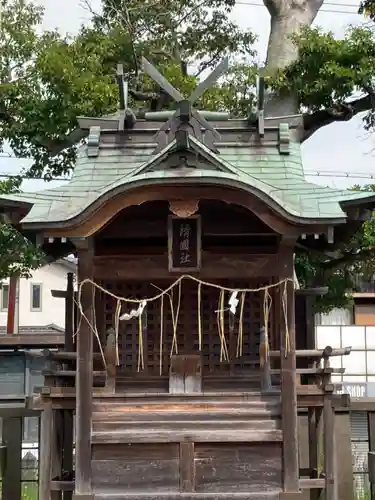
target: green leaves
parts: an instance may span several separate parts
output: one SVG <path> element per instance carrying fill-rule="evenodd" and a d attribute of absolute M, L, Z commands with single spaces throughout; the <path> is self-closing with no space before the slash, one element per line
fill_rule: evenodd
<path fill-rule="evenodd" d="M 24 277 L 29 277 L 31 272 L 39 267 L 45 262 L 45 258 L 42 252 L 34 247 L 13 225 L 2 222 L 0 222 L 0 283 L 4 279 L 14 274 Z M 19 192 L 22 180 L 18 177 L 13 177 L 0 182 L 0 194 Z"/>
<path fill-rule="evenodd" d="M 29 277 L 31 272 L 39 267 L 45 262 L 43 253 L 37 249 L 17 231 L 14 227 L 9 224 L 0 223 L 0 281 L 14 274 L 18 275 L 21 277 Z"/>
<path fill-rule="evenodd" d="M 235 4 L 233 0 L 168 0 L 161 2 L 134 0 L 103 0 L 103 13 L 94 19 L 95 27 L 104 32 L 110 33 L 114 28 L 119 29 L 128 34 L 137 57 L 146 44 L 156 56 L 162 52 L 170 62 L 178 62 L 184 61 L 190 64 L 198 65 L 198 71 L 215 66 L 224 54 L 228 54 L 232 56 L 241 55 L 252 55 L 252 48 L 255 38 L 251 32 L 241 30 L 236 24 L 230 20 L 230 14 Z"/>
<path fill-rule="evenodd" d="M 374 21 L 375 17 L 375 2 L 372 0 L 365 0 L 360 3 L 359 11 L 359 14 L 363 14 L 369 18 L 370 20 Z"/>
<path fill-rule="evenodd" d="M 296 270 L 298 278 L 302 286 L 315 286 L 320 285 L 329 287 L 329 293 L 317 301 L 317 308 L 321 311 L 327 311 L 335 307 L 347 307 L 352 303 L 351 292 L 355 289 L 353 284 L 355 275 L 359 275 L 365 280 L 372 281 L 375 274 L 375 210 L 370 219 L 362 224 L 360 228 L 349 241 L 341 245 L 337 252 L 337 256 L 330 258 L 323 254 L 300 251 L 296 257 Z M 375 191 L 375 185 L 354 186 L 352 190 L 361 191 Z"/>
<path fill-rule="evenodd" d="M 354 91 L 366 91 L 371 86 L 375 71 L 375 43 L 373 31 L 369 28 L 357 27 L 348 29 L 343 39 L 336 39 L 331 32 L 325 33 L 319 28 L 305 28 L 299 37 L 294 37 L 294 41 L 298 46 L 300 55 L 298 60 L 284 71 L 279 73 L 276 78 L 271 84 L 281 92 L 293 90 L 297 93 L 301 105 L 306 107 L 311 111 L 316 111 L 323 108 L 329 108 L 352 97 Z"/>

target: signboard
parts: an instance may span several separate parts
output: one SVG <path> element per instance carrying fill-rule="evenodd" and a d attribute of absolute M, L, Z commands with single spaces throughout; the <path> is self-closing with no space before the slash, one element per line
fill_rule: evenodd
<path fill-rule="evenodd" d="M 182 272 L 192 272 L 200 270 L 201 262 L 201 220 L 199 215 L 195 215 L 187 218 L 182 218 L 170 215 L 168 219 L 168 247 L 169 271 Z"/>
<path fill-rule="evenodd" d="M 356 383 L 344 382 L 339 384 L 335 384 L 335 392 L 338 394 L 349 394 L 351 398 L 355 398 L 368 397 L 368 383 L 364 382 L 365 383 Z"/>

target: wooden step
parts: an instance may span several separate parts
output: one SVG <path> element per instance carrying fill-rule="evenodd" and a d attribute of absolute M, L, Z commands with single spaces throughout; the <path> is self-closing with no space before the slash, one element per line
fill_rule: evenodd
<path fill-rule="evenodd" d="M 117 431 L 92 431 L 91 438 L 93 444 L 152 443 L 163 443 L 191 441 L 196 442 L 207 442 L 211 443 L 218 442 L 282 442 L 282 431 L 278 429 L 263 430 L 253 429 L 246 429 L 239 431 L 233 426 L 231 430 L 221 429 L 213 430 L 201 429 L 181 430 L 176 430 L 172 428 L 166 429 L 159 429 L 149 428 L 136 430 L 127 428 Z"/>
<path fill-rule="evenodd" d="M 199 420 L 212 420 L 216 419 L 221 420 L 254 420 L 270 419 L 280 417 L 280 407 L 269 408 L 271 409 L 249 407 L 245 408 L 212 408 L 207 410 L 198 408 L 173 410 L 169 409 L 154 411 L 150 408 L 149 410 L 130 409 L 122 408 L 115 411 L 111 408 L 107 408 L 107 412 L 93 412 L 92 419 L 93 422 L 108 421 L 126 422 L 139 421 L 149 421 L 150 423 L 158 421 L 171 422 L 182 420 L 192 421 Z"/>
<path fill-rule="evenodd" d="M 99 493 L 95 494 L 95 500 L 279 500 L 280 495 L 280 491 L 260 491 L 258 492 L 240 493 L 236 492 L 228 493 L 223 492 L 201 493 L 184 493 L 164 492 L 160 492 L 152 494 L 136 493 Z"/>
<path fill-rule="evenodd" d="M 201 397 L 196 400 L 186 401 L 173 401 L 160 399 L 154 401 L 152 400 L 148 402 L 122 401 L 111 400 L 93 401 L 93 412 L 105 412 L 109 410 L 118 411 L 124 409 L 129 409 L 133 411 L 151 411 L 155 410 L 168 411 L 172 410 L 176 411 L 183 410 L 181 411 L 209 410 L 210 408 L 225 409 L 249 408 L 270 409 L 280 407 L 280 400 L 274 400 L 267 401 L 253 400 L 234 401 L 226 400 L 208 400 L 203 397 Z"/>
<path fill-rule="evenodd" d="M 217 403 L 224 402 L 224 403 L 254 402 L 258 401 L 265 402 L 280 402 L 281 398 L 281 393 L 279 389 L 265 392 L 255 391 L 248 392 L 230 391 L 205 391 L 201 393 L 188 393 L 178 394 L 146 392 L 135 393 L 125 392 L 105 393 L 101 392 L 95 395 L 94 403 L 98 404 L 108 404 L 110 402 L 128 405 L 141 404 L 181 403 Z"/>
<path fill-rule="evenodd" d="M 152 422 L 152 429 L 162 430 L 179 431 L 185 430 L 187 432 L 193 430 L 235 430 L 239 431 L 248 430 L 272 430 L 281 428 L 281 419 L 249 419 L 239 420 L 227 419 L 223 420 L 217 418 L 209 420 L 188 420 L 168 421 L 164 420 Z M 93 432 L 105 432 L 120 431 L 127 429 L 129 432 L 139 430 L 149 430 L 151 426 L 150 420 L 136 420 L 125 422 L 122 420 L 118 421 L 114 420 L 93 421 L 92 428 Z"/>
<path fill-rule="evenodd" d="M 140 401 L 119 400 L 115 399 L 98 402 L 94 400 L 93 405 L 93 418 L 101 418 L 101 415 L 107 415 L 110 419 L 119 417 L 127 419 L 133 419 L 136 414 L 155 415 L 156 417 L 166 415 L 193 415 L 214 413 L 233 415 L 242 413 L 249 415 L 256 415 L 265 414 L 276 415 L 280 413 L 280 403 L 279 399 L 260 400 L 261 399 L 246 399 L 237 401 L 229 400 L 207 400 L 204 395 L 192 400 L 164 400 L 160 398 L 146 402 Z"/>

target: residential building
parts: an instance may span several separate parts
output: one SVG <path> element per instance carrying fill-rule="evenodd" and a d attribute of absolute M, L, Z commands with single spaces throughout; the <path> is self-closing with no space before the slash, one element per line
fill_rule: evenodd
<path fill-rule="evenodd" d="M 54 333 L 55 326 L 59 329 L 64 328 L 65 312 L 64 307 L 64 303 L 59 299 L 52 297 L 51 290 L 56 289 L 66 289 L 66 277 L 68 272 L 76 273 L 76 265 L 72 259 L 62 259 L 43 267 L 35 271 L 30 279 L 20 279 L 19 294 L 19 325 L 20 333 L 27 333 L 35 330 L 35 327 L 42 328 L 47 333 Z M 5 328 L 7 324 L 7 316 L 9 297 L 9 283 L 4 282 L 0 291 L 0 333 L 5 333 Z M 46 326 L 51 326 L 51 331 L 46 331 Z"/>
<path fill-rule="evenodd" d="M 46 334 L 55 335 L 64 333 L 65 312 L 65 305 L 63 299 L 52 297 L 51 290 L 56 289 L 65 290 L 67 283 L 67 272 L 76 273 L 76 263 L 71 259 L 62 259 L 36 270 L 30 279 L 20 279 L 19 294 L 19 334 L 36 335 Z M 42 386 L 45 381 L 41 371 L 44 367 L 40 360 L 29 358 L 20 350 L 12 352 L 0 351 L 0 397 L 10 395 L 26 396 L 31 394 L 35 386 Z M 37 447 L 38 437 L 38 417 L 26 417 L 24 421 L 23 435 L 26 446 Z M 0 334 L 6 334 L 9 294 L 9 282 L 4 281 L 0 290 Z M 1 433 L 1 418 L 0 420 L 0 437 Z"/>

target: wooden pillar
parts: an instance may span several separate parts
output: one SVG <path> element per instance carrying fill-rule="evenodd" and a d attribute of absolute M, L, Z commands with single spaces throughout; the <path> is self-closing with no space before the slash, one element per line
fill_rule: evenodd
<path fill-rule="evenodd" d="M 52 461 L 52 445 L 53 423 L 53 416 L 52 403 L 50 402 L 44 409 L 41 414 L 40 421 L 40 425 L 39 440 L 40 444 L 39 457 L 39 500 L 50 500 L 50 494 L 51 469 Z"/>
<path fill-rule="evenodd" d="M 89 500 L 93 499 L 91 481 L 91 429 L 92 407 L 93 375 L 93 333 L 88 322 L 93 323 L 93 287 L 89 284 L 85 284 L 80 295 L 82 310 L 86 318 L 79 320 L 79 330 L 77 334 L 77 364 L 76 387 L 76 449 L 75 472 L 75 490 L 74 499 L 79 500 Z M 79 284 L 86 279 L 93 279 L 94 262 L 93 258 L 94 254 L 92 240 L 84 239 L 75 242 L 78 249 L 78 272 Z"/>
<path fill-rule="evenodd" d="M 21 475 L 22 463 L 22 457 L 21 453 L 22 447 L 22 429 L 23 417 L 10 417 L 8 418 L 3 418 L 3 429 L 2 427 L 3 443 L 7 447 L 6 458 L 5 472 L 2 483 L 2 500 L 16 500 L 21 498 L 21 483 L 22 479 Z M 43 496 L 39 496 L 39 500 L 44 500 Z"/>
<path fill-rule="evenodd" d="M 338 500 L 338 486 L 336 452 L 335 418 L 335 414 L 331 398 L 328 394 L 324 399 L 323 415 L 324 431 L 324 457 L 325 471 L 326 489 L 325 500 Z"/>
<path fill-rule="evenodd" d="M 53 410 L 52 421 L 52 429 L 51 452 L 51 478 L 61 478 L 62 472 L 62 461 L 63 431 L 63 427 L 62 410 Z M 62 491 L 51 491 L 50 500 L 61 500 L 62 496 Z"/>
<path fill-rule="evenodd" d="M 308 429 L 309 451 L 309 460 L 310 478 L 317 478 L 321 466 L 319 453 L 320 451 L 321 429 L 320 425 L 322 412 L 321 408 L 308 408 Z M 310 500 L 319 500 L 320 495 L 320 491 L 317 489 L 312 489 L 310 492 Z"/>
<path fill-rule="evenodd" d="M 375 412 L 368 412 L 368 422 L 369 444 L 369 451 L 371 452 L 375 452 Z M 375 500 L 375 485 L 371 483 L 371 500 Z M 370 473 L 369 474 L 371 480 L 373 473 L 371 472 L 373 471 L 369 470 Z M 371 465 L 371 462 L 369 460 L 369 467 L 370 470 Z"/>
<path fill-rule="evenodd" d="M 282 410 L 283 445 L 283 460 L 284 492 L 299 492 L 298 436 L 297 396 L 296 385 L 295 309 L 295 304 L 294 281 L 288 281 L 286 285 L 286 292 L 284 297 L 284 285 L 282 285 L 281 294 L 281 307 L 282 309 L 280 330 L 281 336 L 280 341 L 281 363 L 281 388 Z M 283 240 L 280 252 L 280 279 L 289 279 L 293 280 L 294 274 L 294 260 L 293 256 L 294 246 L 294 240 Z"/>
<path fill-rule="evenodd" d="M 74 333 L 73 317 L 74 297 L 74 277 L 73 273 L 67 273 L 67 286 L 65 300 L 65 346 L 64 344 L 65 351 L 71 352 L 74 351 L 74 339 L 73 341 Z"/>
<path fill-rule="evenodd" d="M 67 273 L 67 284 L 65 300 L 65 339 L 64 350 L 68 352 L 72 352 L 75 350 L 74 339 L 74 320 L 73 316 L 74 300 L 74 277 L 73 273 Z M 73 473 L 73 439 L 74 441 L 73 424 L 74 418 L 72 410 L 63 410 L 62 415 L 63 436 L 62 465 L 63 471 Z M 63 496 L 64 500 L 71 500 L 73 492 L 71 491 L 64 491 Z M 67 364 L 67 369 L 72 369 L 72 366 Z M 70 384 L 74 385 L 74 380 L 72 380 Z"/>
<path fill-rule="evenodd" d="M 336 458 L 339 457 L 339 463 L 337 467 L 337 478 L 338 498 L 341 500 L 351 500 L 354 498 L 353 475 L 353 465 L 352 452 L 351 433 L 350 410 L 346 408 L 347 409 L 336 409 L 335 416 Z"/>

